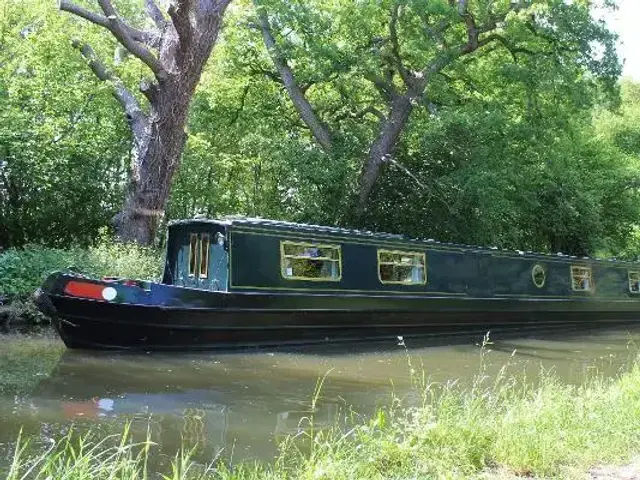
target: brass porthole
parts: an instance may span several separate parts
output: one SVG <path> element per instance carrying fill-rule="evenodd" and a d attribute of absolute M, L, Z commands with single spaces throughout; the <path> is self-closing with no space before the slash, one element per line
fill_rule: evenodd
<path fill-rule="evenodd" d="M 546 279 L 546 268 L 539 264 L 535 264 L 532 269 L 531 273 L 533 282 L 536 287 L 541 288 L 545 285 Z"/>

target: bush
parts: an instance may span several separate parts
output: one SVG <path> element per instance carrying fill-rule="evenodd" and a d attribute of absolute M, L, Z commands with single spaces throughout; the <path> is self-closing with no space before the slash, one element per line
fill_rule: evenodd
<path fill-rule="evenodd" d="M 49 274 L 58 270 L 72 270 L 76 272 L 98 277 L 106 275 L 131 278 L 150 279 L 158 280 L 162 272 L 162 254 L 157 250 L 130 244 L 111 243 L 103 240 L 98 245 L 88 248 L 73 247 L 68 249 L 47 248 L 40 246 L 30 246 L 18 249 L 9 249 L 0 255 L 0 296 L 24 298 L 32 294 Z"/>
<path fill-rule="evenodd" d="M 0 326 L 7 328 L 8 324 L 20 319 L 37 324 L 42 323 L 48 320 L 36 307 L 32 302 L 31 295 L 51 272 L 62 270 L 68 270 L 96 277 L 109 276 L 144 279 L 158 280 L 162 273 L 162 253 L 158 250 L 133 244 L 116 243 L 103 238 L 96 246 L 86 248 L 74 247 L 67 249 L 50 248 L 39 246 L 29 246 L 18 249 L 9 249 L 0 255 L 0 306 L 4 296 L 11 302 L 9 307 L 0 307 Z"/>

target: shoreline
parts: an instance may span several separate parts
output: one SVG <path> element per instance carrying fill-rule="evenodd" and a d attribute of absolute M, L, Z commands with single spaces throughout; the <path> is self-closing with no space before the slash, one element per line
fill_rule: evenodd
<path fill-rule="evenodd" d="M 10 333 L 13 329 L 28 330 L 32 328 L 36 329 L 43 326 L 47 326 L 51 324 L 50 318 L 40 312 L 33 301 L 31 296 L 25 296 L 23 297 L 17 296 L 13 298 L 5 298 L 4 303 L 0 303 L 0 333 Z"/>

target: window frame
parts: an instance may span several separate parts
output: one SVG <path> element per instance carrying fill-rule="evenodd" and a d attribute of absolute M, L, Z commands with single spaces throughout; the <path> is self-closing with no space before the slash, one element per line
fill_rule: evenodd
<path fill-rule="evenodd" d="M 189 237 L 189 247 L 188 270 L 188 278 L 195 278 L 198 265 L 197 264 L 197 254 L 199 242 L 198 241 L 198 233 L 191 233 Z"/>
<path fill-rule="evenodd" d="M 414 251 L 390 250 L 385 249 L 377 249 L 377 270 L 378 278 L 381 284 L 385 285 L 389 284 L 394 285 L 405 285 L 410 286 L 419 285 L 423 286 L 427 284 L 427 265 L 426 254 L 423 250 L 422 252 Z M 382 279 L 381 270 L 381 265 L 408 266 L 414 267 L 414 265 L 407 265 L 391 262 L 381 262 L 381 254 L 386 254 L 407 255 L 411 256 L 422 257 L 422 268 L 424 273 L 422 282 L 405 281 L 385 280 Z"/>
<path fill-rule="evenodd" d="M 327 282 L 340 282 L 343 274 L 342 257 L 342 249 L 340 244 L 332 244 L 316 243 L 312 241 L 302 241 L 280 240 L 280 274 L 283 279 L 291 281 L 304 281 Z M 316 277 L 294 276 L 286 275 L 285 262 L 286 258 L 311 259 L 315 257 L 288 255 L 285 252 L 285 245 L 292 245 L 300 247 L 309 247 L 323 249 L 333 249 L 337 250 L 338 256 L 337 260 L 324 257 L 315 258 L 315 260 L 320 260 L 333 262 L 338 264 L 338 277 Z"/>
<path fill-rule="evenodd" d="M 571 285 L 572 291 L 577 292 L 593 292 L 595 289 L 595 279 L 594 281 L 593 271 L 591 266 L 577 265 L 570 265 L 570 273 Z M 589 271 L 589 279 L 590 283 L 588 289 L 576 289 L 575 284 L 576 276 L 573 269 L 581 269 Z"/>
<path fill-rule="evenodd" d="M 531 273 L 532 281 L 535 287 L 541 289 L 546 285 L 547 275 L 547 270 L 544 265 L 540 263 L 537 263 L 532 266 Z M 537 284 L 535 274 L 537 269 L 541 270 L 543 272 L 544 276 L 542 283 L 541 284 Z"/>
<path fill-rule="evenodd" d="M 640 293 L 640 288 L 636 291 L 632 290 L 631 285 L 631 278 L 632 274 L 637 276 L 637 277 L 636 281 L 640 283 L 640 270 L 628 270 L 628 284 L 629 292 L 634 295 L 639 295 Z"/>

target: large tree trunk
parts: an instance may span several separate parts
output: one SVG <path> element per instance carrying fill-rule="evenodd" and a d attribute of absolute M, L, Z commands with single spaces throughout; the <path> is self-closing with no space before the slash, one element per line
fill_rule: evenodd
<path fill-rule="evenodd" d="M 144 80 L 139 87 L 149 103 L 148 113 L 142 109 L 137 99 L 117 77 L 99 60 L 90 46 L 79 41 L 74 42 L 99 80 L 112 82 L 114 95 L 124 109 L 133 137 L 133 157 L 122 211 L 113 219 L 119 239 L 147 245 L 153 242 L 160 218 L 163 216 L 174 174 L 179 164 L 187 139 L 185 128 L 191 100 L 205 65 L 217 40 L 223 16 L 231 0 L 170 0 L 166 16 L 152 0 L 145 0 L 147 14 L 156 26 L 152 31 L 145 31 L 128 26 L 120 17 L 109 0 L 97 0 L 104 14 L 100 15 L 65 0 L 60 0 L 60 8 L 108 29 L 122 46 L 149 67 L 154 76 L 154 80 Z"/>
<path fill-rule="evenodd" d="M 367 160 L 362 169 L 360 175 L 358 197 L 358 201 L 356 211 L 356 219 L 361 219 L 365 212 L 368 204 L 370 195 L 379 176 L 383 164 L 390 159 L 393 154 L 401 134 L 408 120 L 413 108 L 411 97 L 408 95 L 398 95 L 393 98 L 390 111 L 388 116 L 384 122 L 382 122 L 380 132 L 370 148 Z"/>
<path fill-rule="evenodd" d="M 189 102 L 187 98 L 180 102 L 176 102 L 176 98 L 182 96 L 177 88 L 163 90 L 161 96 L 167 99 L 160 98 L 152 105 L 152 109 L 135 152 L 122 211 L 116 217 L 114 222 L 118 237 L 123 241 L 152 244 L 160 220 L 164 213 L 173 178 L 181 157 L 187 138 L 184 127 L 188 113 Z"/>

